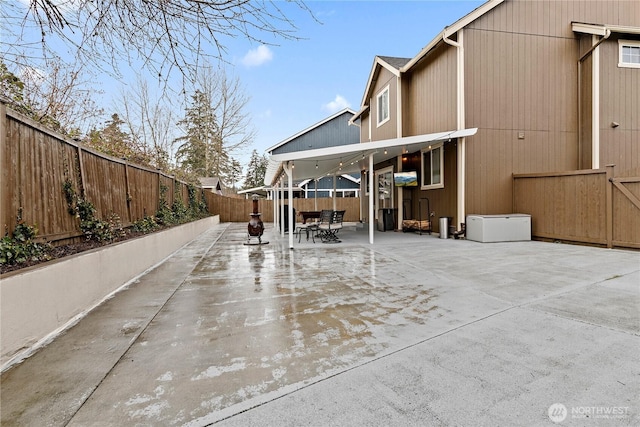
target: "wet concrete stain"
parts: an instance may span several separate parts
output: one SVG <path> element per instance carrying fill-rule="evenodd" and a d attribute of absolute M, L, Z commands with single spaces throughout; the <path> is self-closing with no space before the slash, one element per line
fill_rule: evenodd
<path fill-rule="evenodd" d="M 438 315 L 434 292 L 424 283 L 407 282 L 404 273 L 396 268 L 392 259 L 369 248 L 325 245 L 293 251 L 274 243 L 266 246 L 243 246 L 245 234 L 231 227 L 207 253 L 73 417 L 68 425 L 91 425 L 97 412 L 106 420 L 115 419 L 146 425 L 178 425 L 287 386 L 309 383 L 365 362 L 391 350 L 419 325 Z M 140 332 L 145 324 L 138 319 L 128 319 L 121 323 L 120 334 L 131 337 Z"/>

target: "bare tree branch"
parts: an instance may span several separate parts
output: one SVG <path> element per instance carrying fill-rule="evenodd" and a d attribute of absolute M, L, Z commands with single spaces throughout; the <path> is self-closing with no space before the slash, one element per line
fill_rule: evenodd
<path fill-rule="evenodd" d="M 76 58 L 81 62 L 94 64 L 103 69 L 108 68 L 118 75 L 120 61 L 125 60 L 131 64 L 141 62 L 161 79 L 165 79 L 176 70 L 190 81 L 195 78 L 198 63 L 224 59 L 226 52 L 224 40 L 231 37 L 242 37 L 261 44 L 273 45 L 276 39 L 297 39 L 297 28 L 288 15 L 293 8 L 301 9 L 316 19 L 303 0 L 292 0 L 280 3 L 276 0 L 64 0 L 30 0 L 30 5 L 24 16 L 20 19 L 19 8 L 14 5 L 9 12 L 2 12 L 2 27 L 12 27 L 16 43 L 26 43 L 21 47 L 33 46 L 33 41 L 18 37 L 17 26 L 30 26 L 32 34 L 35 26 L 39 31 L 40 42 L 45 53 L 53 44 L 61 43 L 75 51 Z M 3 51 L 6 63 L 12 60 L 6 57 L 12 50 Z"/>

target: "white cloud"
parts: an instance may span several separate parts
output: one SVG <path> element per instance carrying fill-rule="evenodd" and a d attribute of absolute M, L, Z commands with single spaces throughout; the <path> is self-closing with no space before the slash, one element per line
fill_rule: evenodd
<path fill-rule="evenodd" d="M 272 110 L 270 109 L 268 109 L 264 111 L 260 113 L 259 113 L 257 117 L 261 119 L 266 119 L 270 118 L 272 114 Z"/>
<path fill-rule="evenodd" d="M 350 104 L 345 98 L 338 94 L 333 101 L 330 102 L 323 105 L 322 109 L 329 112 L 329 113 L 333 113 L 349 107 L 350 107 Z"/>
<path fill-rule="evenodd" d="M 273 53 L 268 47 L 264 45 L 260 45 L 258 48 L 249 50 L 246 55 L 242 59 L 242 64 L 249 67 L 259 66 L 269 61 L 273 58 Z"/>
<path fill-rule="evenodd" d="M 316 15 L 318 17 L 329 17 L 335 15 L 336 11 L 337 10 L 333 9 L 331 10 L 322 10 L 317 12 Z"/>

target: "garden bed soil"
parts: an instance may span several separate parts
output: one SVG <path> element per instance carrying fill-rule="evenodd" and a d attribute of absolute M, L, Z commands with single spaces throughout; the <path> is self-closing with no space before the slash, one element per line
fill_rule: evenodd
<path fill-rule="evenodd" d="M 93 240 L 86 240 L 81 242 L 73 243 L 52 247 L 50 251 L 47 254 L 49 259 L 43 260 L 31 260 L 21 263 L 9 265 L 10 264 L 4 264 L 0 265 L 0 274 L 3 274 L 14 271 L 55 260 L 63 258 L 83 252 L 102 247 L 115 243 L 131 239 L 150 234 L 150 233 L 137 232 L 128 230 L 125 235 L 121 237 L 108 242 L 100 242 Z M 154 231 L 160 231 L 167 228 L 162 228 Z"/>

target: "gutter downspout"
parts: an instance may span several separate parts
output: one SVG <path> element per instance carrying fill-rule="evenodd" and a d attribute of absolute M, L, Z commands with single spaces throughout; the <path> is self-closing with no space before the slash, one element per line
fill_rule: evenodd
<path fill-rule="evenodd" d="M 580 57 L 578 61 L 578 163 L 579 169 L 582 165 L 582 113 L 581 109 L 582 105 L 581 87 L 582 81 L 582 69 L 581 65 L 588 56 L 593 52 L 592 71 L 592 139 L 591 143 L 592 147 L 592 169 L 599 169 L 599 139 L 600 134 L 599 127 L 599 67 L 599 51 L 596 50 L 600 44 L 607 40 L 611 34 L 611 30 L 606 27 L 604 36 L 591 46 L 591 48 Z"/>
<path fill-rule="evenodd" d="M 464 50 L 463 29 L 458 30 L 457 35 L 457 42 L 450 39 L 447 29 L 443 33 L 443 41 L 448 44 L 457 48 L 457 97 L 456 101 L 457 107 L 457 130 L 463 130 L 465 127 L 465 106 L 464 83 L 465 76 L 464 73 Z M 458 160 L 457 171 L 457 215 L 458 224 L 466 221 L 465 215 L 466 205 L 465 207 L 466 187 L 466 156 L 465 137 L 460 137 L 457 143 L 457 156 Z"/>

